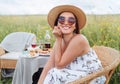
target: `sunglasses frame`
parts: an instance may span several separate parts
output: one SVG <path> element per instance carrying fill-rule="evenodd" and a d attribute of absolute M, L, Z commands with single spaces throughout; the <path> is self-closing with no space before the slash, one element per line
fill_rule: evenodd
<path fill-rule="evenodd" d="M 69 25 L 73 25 L 76 21 L 77 20 L 73 17 L 69 17 L 67 20 L 67 21 Z M 66 20 L 67 19 L 63 16 L 59 16 L 58 18 L 58 22 L 61 24 L 64 24 Z"/>

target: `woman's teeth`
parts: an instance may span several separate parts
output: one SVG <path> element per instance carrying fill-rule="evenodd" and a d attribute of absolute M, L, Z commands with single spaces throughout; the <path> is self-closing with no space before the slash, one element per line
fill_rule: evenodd
<path fill-rule="evenodd" d="M 68 27 L 63 27 L 63 29 L 65 29 L 66 30 L 70 28 Z"/>

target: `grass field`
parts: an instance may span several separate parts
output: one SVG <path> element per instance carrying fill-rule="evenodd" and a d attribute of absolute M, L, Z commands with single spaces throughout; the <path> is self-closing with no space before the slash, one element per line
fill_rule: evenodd
<path fill-rule="evenodd" d="M 8 78 L 2 78 L 0 82 L 0 84 L 12 84 L 12 78 L 10 77 Z"/>
<path fill-rule="evenodd" d="M 108 46 L 120 51 L 120 15 L 87 15 L 87 23 L 84 28 L 84 29 L 81 30 L 81 33 L 85 35 L 88 39 L 90 43 L 91 47 L 95 45 L 101 45 Z M 0 43 L 3 40 L 6 35 L 12 32 L 20 31 L 31 32 L 37 35 L 37 41 L 44 38 L 45 32 L 46 29 L 50 30 L 51 37 L 51 41 L 52 45 L 54 41 L 55 40 L 53 35 L 52 34 L 52 30 L 48 24 L 47 21 L 47 16 L 45 15 L 37 15 L 29 16 L 25 15 L 27 16 L 0 16 Z M 120 78 L 119 73 L 120 75 L 120 67 L 119 65 L 112 77 L 109 84 L 119 84 L 120 82 Z M 2 79 L 2 81 L 0 83 L 1 84 L 3 83 L 5 79 Z"/>

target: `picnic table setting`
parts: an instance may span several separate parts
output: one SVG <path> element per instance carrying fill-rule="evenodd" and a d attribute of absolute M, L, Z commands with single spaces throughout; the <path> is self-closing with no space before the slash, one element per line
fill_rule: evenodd
<path fill-rule="evenodd" d="M 49 49 L 47 48 L 41 49 L 40 46 L 33 47 L 31 46 L 29 47 L 25 50 L 23 52 L 22 57 L 26 57 L 31 58 L 41 56 L 49 56 L 51 51 L 53 50 L 50 48 Z"/>
<path fill-rule="evenodd" d="M 17 64 L 16 65 L 15 71 L 13 77 L 12 84 L 19 84 L 17 83 L 22 84 L 32 84 L 32 77 L 35 72 L 40 68 L 43 68 L 48 60 L 49 56 L 50 56 L 50 52 L 53 50 L 50 48 L 42 47 L 46 45 L 45 44 L 41 46 L 36 43 L 33 44 L 32 42 L 31 46 L 30 46 L 22 52 L 22 54 L 18 60 Z"/>
<path fill-rule="evenodd" d="M 37 43 L 36 40 L 33 41 L 30 46 L 27 47 L 23 52 L 23 57 L 31 57 L 44 56 L 49 56 L 51 51 L 52 51 L 50 39 L 51 39 L 51 37 L 48 30 L 46 30 L 46 35 L 45 33 L 44 39 L 40 39 Z"/>

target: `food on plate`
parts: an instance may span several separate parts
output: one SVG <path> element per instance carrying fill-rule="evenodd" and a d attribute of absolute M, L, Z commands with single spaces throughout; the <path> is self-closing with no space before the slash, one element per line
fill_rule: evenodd
<path fill-rule="evenodd" d="M 37 54 L 38 53 L 37 48 L 34 48 L 30 47 L 29 46 L 28 51 L 31 57 L 35 57 Z"/>
<path fill-rule="evenodd" d="M 39 49 L 36 51 L 40 54 L 49 54 L 51 51 L 51 49 L 46 49 L 48 50 L 44 49 Z"/>
<path fill-rule="evenodd" d="M 45 49 L 35 48 L 29 47 L 28 50 L 31 57 L 40 56 L 38 55 L 42 55 L 45 54 L 43 55 L 48 54 L 46 55 L 51 54 L 49 53 L 53 50 L 51 49 Z"/>
<path fill-rule="evenodd" d="M 30 56 L 34 57 L 36 54 L 35 50 L 30 50 L 29 52 Z"/>
<path fill-rule="evenodd" d="M 48 51 L 51 52 L 52 50 L 52 48 L 49 48 Z"/>
<path fill-rule="evenodd" d="M 44 54 L 48 54 L 50 52 L 48 51 L 41 51 L 40 53 Z"/>

